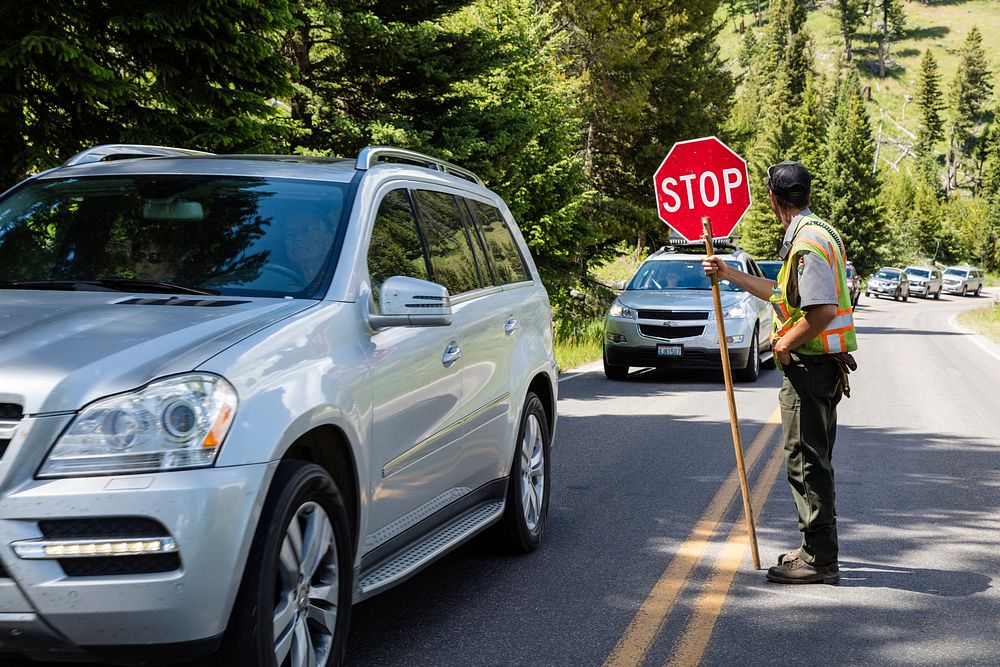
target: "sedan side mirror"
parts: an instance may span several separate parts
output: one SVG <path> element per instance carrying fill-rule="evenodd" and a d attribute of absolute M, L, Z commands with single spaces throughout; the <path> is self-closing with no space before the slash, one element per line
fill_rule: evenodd
<path fill-rule="evenodd" d="M 370 326 L 374 329 L 396 326 L 446 326 L 452 323 L 452 310 L 448 289 L 437 283 L 404 276 L 391 276 L 381 285 L 379 297 L 380 313 L 368 315 Z"/>

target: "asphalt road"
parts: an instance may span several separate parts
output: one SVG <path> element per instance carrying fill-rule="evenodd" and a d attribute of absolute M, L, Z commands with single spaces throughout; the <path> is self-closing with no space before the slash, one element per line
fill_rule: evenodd
<path fill-rule="evenodd" d="M 842 579 L 838 586 L 785 586 L 768 583 L 752 565 L 742 515 L 722 373 L 681 374 L 634 370 L 626 382 L 609 382 L 595 365 L 562 379 L 550 522 L 543 547 L 529 557 L 497 557 L 485 543 L 471 543 L 395 590 L 355 607 L 349 656 L 350 665 L 778 665 L 1000 665 L 1000 435 L 1000 349 L 954 327 L 951 316 L 995 297 L 943 297 L 940 301 L 863 299 L 855 314 L 859 328 L 859 371 L 852 375 L 853 397 L 841 403 L 836 462 Z M 794 513 L 780 464 L 780 433 L 775 412 L 780 373 L 771 370 L 753 385 L 737 384 L 736 398 L 752 491 L 756 494 L 757 533 L 762 567 L 799 542 Z"/>
<path fill-rule="evenodd" d="M 743 518 L 722 373 L 667 373 L 636 369 L 625 382 L 607 382 L 597 364 L 566 375 L 561 382 L 550 521 L 543 545 L 535 554 L 519 557 L 497 555 L 483 539 L 468 544 L 399 587 L 355 607 L 348 659 L 351 666 L 593 666 L 624 667 L 682 665 L 1000 665 L 1000 397 L 1000 348 L 954 327 L 951 317 L 995 296 L 902 302 L 863 299 L 855 314 L 859 329 L 859 371 L 852 375 L 853 397 L 842 402 L 836 451 L 842 578 L 840 585 L 784 586 L 769 583 L 753 568 Z M 781 468 L 777 399 L 780 373 L 771 369 L 754 384 L 736 384 L 736 399 L 755 509 L 762 567 L 798 542 L 794 512 Z"/>

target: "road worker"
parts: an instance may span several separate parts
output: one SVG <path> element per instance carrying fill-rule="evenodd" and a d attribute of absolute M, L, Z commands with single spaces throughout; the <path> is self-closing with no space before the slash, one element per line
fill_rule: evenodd
<path fill-rule="evenodd" d="M 786 230 L 779 255 L 783 262 L 776 281 L 753 276 L 729 266 L 717 257 L 706 257 L 702 263 L 706 273 L 728 281 L 771 303 L 776 313 L 772 342 L 773 352 L 785 376 L 779 397 L 782 418 L 787 475 L 797 513 L 802 539 L 799 547 L 778 557 L 778 565 L 769 568 L 766 579 L 780 583 L 837 583 L 839 579 L 838 551 L 832 454 L 836 433 L 838 404 L 847 389 L 847 373 L 857 367 L 849 353 L 857 349 L 850 296 L 846 281 L 846 255 L 844 243 L 838 231 L 810 211 L 811 175 L 802 164 L 786 161 L 767 168 L 767 182 L 770 206 Z"/>

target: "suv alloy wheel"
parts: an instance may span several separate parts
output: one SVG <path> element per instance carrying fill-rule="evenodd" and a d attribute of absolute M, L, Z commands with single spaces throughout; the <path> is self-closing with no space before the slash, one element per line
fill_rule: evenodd
<path fill-rule="evenodd" d="M 260 519 L 219 660 L 220 665 L 261 665 L 265 667 L 280 667 L 289 658 L 290 667 L 331 667 L 341 664 L 346 646 L 353 592 L 353 578 L 351 538 L 346 510 L 340 494 L 330 476 L 318 465 L 290 459 L 281 463 L 276 472 Z"/>

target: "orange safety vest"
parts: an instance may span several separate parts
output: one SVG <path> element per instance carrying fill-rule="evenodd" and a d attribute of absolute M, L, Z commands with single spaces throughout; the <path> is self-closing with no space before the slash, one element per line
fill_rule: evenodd
<path fill-rule="evenodd" d="M 838 304 L 836 315 L 824 331 L 795 350 L 797 354 L 814 355 L 849 352 L 857 349 L 856 333 L 853 318 L 853 310 L 846 279 L 846 251 L 840 235 L 829 225 L 810 213 L 799 220 L 793 239 L 791 248 L 777 277 L 778 287 L 769 299 L 776 314 L 772 338 L 775 342 L 788 332 L 804 315 L 805 311 L 790 304 L 788 297 L 790 291 L 792 278 L 804 253 L 812 253 L 819 256 L 833 268 L 836 276 Z"/>

